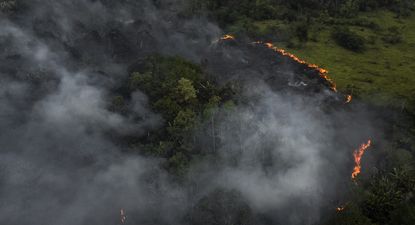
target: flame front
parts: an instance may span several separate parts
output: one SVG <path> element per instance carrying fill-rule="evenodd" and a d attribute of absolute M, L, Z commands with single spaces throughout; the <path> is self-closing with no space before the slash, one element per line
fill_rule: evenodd
<path fill-rule="evenodd" d="M 122 209 L 120 211 L 120 223 L 121 225 L 125 224 L 126 220 L 126 216 L 125 211 L 126 210 Z"/>
<path fill-rule="evenodd" d="M 331 90 L 332 90 L 337 93 L 337 89 L 336 85 L 331 78 L 329 78 L 328 74 L 328 70 L 321 68 L 317 65 L 315 64 L 311 64 L 301 59 L 293 54 L 288 52 L 283 49 L 276 47 L 271 43 L 263 43 L 266 46 L 271 49 L 279 53 L 284 56 L 288 56 L 289 57 L 295 61 L 301 64 L 306 65 L 311 69 L 314 69 L 318 71 L 321 78 L 322 78 L 328 82 L 330 86 Z M 262 43 L 263 42 L 254 42 L 258 44 Z"/>
<path fill-rule="evenodd" d="M 364 144 L 361 145 L 359 149 L 355 150 L 353 154 L 355 163 L 355 166 L 353 171 L 351 175 L 352 179 L 354 180 L 361 171 L 361 159 L 366 150 L 371 146 L 371 140 L 368 140 L 368 142 Z"/>

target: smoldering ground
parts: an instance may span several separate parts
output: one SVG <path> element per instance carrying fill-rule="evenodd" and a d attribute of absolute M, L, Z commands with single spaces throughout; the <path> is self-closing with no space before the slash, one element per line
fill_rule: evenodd
<path fill-rule="evenodd" d="M 264 77 L 271 76 L 278 78 L 273 82 L 279 86 L 288 86 L 287 73 L 295 77 L 296 72 L 287 66 L 273 72 L 251 61 L 252 54 L 237 46 L 237 62 L 219 66 L 210 60 L 207 64 L 208 69 L 219 76 L 219 72 L 235 71 L 226 80 L 244 79 L 244 98 L 249 100 L 229 111 L 219 112 L 214 121 L 215 137 L 203 136 L 197 141 L 207 143 L 202 151 L 211 151 L 218 155 L 214 160 L 206 159 L 192 165 L 187 176 L 189 181 L 177 184 L 160 166 L 161 159 L 123 153 L 125 146 L 113 141 L 112 135 L 142 135 L 163 125 L 163 118 L 150 110 L 148 99 L 143 92 L 135 92 L 131 97 L 128 116 L 108 110 L 108 99 L 111 92 L 119 87 L 128 74 L 129 67 L 137 59 L 153 53 L 182 56 L 196 62 L 220 52 L 231 56 L 235 50 L 211 46 L 221 33 L 220 29 L 205 19 L 180 18 L 178 14 L 181 6 L 178 1 L 108 1 L 76 0 L 72 1 L 18 1 L 15 12 L 2 14 L 0 25 L 0 106 L 0 144 L 1 148 L 0 193 L 0 220 L 2 224 L 118 224 L 120 207 L 127 211 L 127 224 L 180 224 L 188 217 L 193 224 L 210 224 L 211 219 L 197 212 L 198 204 L 218 188 L 237 191 L 239 200 L 254 213 L 265 214 L 275 224 L 310 224 L 318 221 L 327 207 L 331 207 L 339 189 L 348 180 L 351 150 L 375 133 L 364 109 L 326 109 L 327 98 L 333 98 L 325 90 L 310 97 L 308 92 L 273 89 L 274 85 L 265 84 Z M 261 224 L 261 220 L 251 219 L 250 224 Z"/>

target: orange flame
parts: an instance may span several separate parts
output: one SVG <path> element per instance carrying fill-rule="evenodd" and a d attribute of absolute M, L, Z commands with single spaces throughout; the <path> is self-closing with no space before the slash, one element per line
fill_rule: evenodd
<path fill-rule="evenodd" d="M 346 100 L 345 104 L 346 104 L 351 102 L 353 98 L 352 95 L 348 95 L 346 96 Z"/>
<path fill-rule="evenodd" d="M 353 171 L 351 175 L 352 179 L 354 180 L 361 171 L 361 159 L 366 150 L 371 146 L 371 140 L 367 140 L 369 141 L 365 144 L 362 144 L 359 149 L 355 150 L 353 154 L 355 163 L 355 166 Z"/>
<path fill-rule="evenodd" d="M 328 74 L 328 70 L 321 68 L 317 65 L 315 64 L 311 64 L 288 52 L 283 49 L 276 47 L 271 43 L 263 43 L 266 46 L 271 49 L 279 53 L 284 56 L 288 56 L 289 57 L 295 61 L 301 64 L 306 65 L 310 68 L 318 71 L 321 78 L 322 78 L 328 82 L 332 91 L 337 92 L 337 88 L 336 85 L 331 78 L 329 78 Z M 258 44 L 259 44 L 263 42 L 254 42 Z"/>
<path fill-rule="evenodd" d="M 225 35 L 219 39 L 223 40 L 234 40 L 235 38 L 235 37 L 229 34 L 227 34 Z"/>
<path fill-rule="evenodd" d="M 125 211 L 122 207 L 120 210 L 120 223 L 121 225 L 125 224 L 126 220 L 126 216 Z"/>

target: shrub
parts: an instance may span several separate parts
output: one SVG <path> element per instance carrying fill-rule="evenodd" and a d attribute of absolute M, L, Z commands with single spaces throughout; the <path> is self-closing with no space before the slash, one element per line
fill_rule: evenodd
<path fill-rule="evenodd" d="M 383 41 L 390 44 L 396 44 L 402 42 L 403 39 L 402 32 L 398 27 L 394 26 L 389 28 L 387 32 L 382 38 Z"/>
<path fill-rule="evenodd" d="M 307 42 L 309 38 L 309 28 L 308 30 L 309 25 L 305 22 L 301 22 L 303 23 L 299 23 L 295 28 L 295 35 L 296 35 L 300 42 Z"/>
<path fill-rule="evenodd" d="M 349 50 L 357 52 L 361 52 L 365 50 L 365 39 L 359 35 L 353 32 L 346 28 L 338 28 L 338 27 L 332 32 L 332 36 L 336 43 L 340 46 Z"/>

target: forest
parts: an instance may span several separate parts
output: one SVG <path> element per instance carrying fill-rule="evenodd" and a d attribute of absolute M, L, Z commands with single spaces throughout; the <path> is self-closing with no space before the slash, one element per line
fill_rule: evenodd
<path fill-rule="evenodd" d="M 74 225 L 92 224 L 137 225 L 175 225 L 411 225 L 415 224 L 415 86 L 415 0 L 303 0 L 293 1 L 271 0 L 43 0 L 0 0 L 0 225 L 51 224 Z"/>

